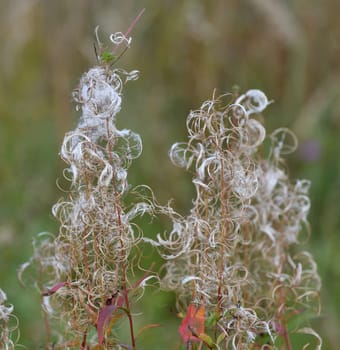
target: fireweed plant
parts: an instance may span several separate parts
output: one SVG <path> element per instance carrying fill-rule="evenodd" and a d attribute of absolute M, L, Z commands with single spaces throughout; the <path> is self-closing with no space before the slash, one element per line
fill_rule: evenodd
<path fill-rule="evenodd" d="M 314 348 L 320 350 L 322 342 L 320 336 L 304 322 L 314 313 L 319 314 L 319 301 L 320 281 L 315 263 L 310 253 L 299 249 L 300 242 L 309 231 L 307 216 L 310 205 L 308 194 L 310 183 L 306 180 L 290 181 L 284 166 L 283 157 L 297 148 L 297 141 L 293 133 L 285 128 L 277 129 L 267 137 L 260 114 L 270 103 L 264 93 L 258 90 L 250 90 L 242 96 L 224 95 L 205 102 L 200 109 L 190 113 L 187 119 L 188 141 L 174 144 L 170 151 L 170 158 L 174 164 L 191 172 L 196 193 L 190 213 L 187 217 L 172 214 L 173 228 L 168 234 L 158 235 L 156 240 L 146 240 L 156 247 L 166 261 L 162 269 L 161 288 L 176 292 L 178 308 L 184 315 L 179 331 L 186 348 L 237 349 L 293 349 L 296 334 L 304 333 L 315 337 Z M 307 342 L 302 349 L 311 348 Z"/>
<path fill-rule="evenodd" d="M 157 279 L 161 290 L 173 291 L 178 296 L 176 305 L 180 316 L 178 340 L 182 349 L 293 349 L 297 334 L 302 333 L 312 336 L 302 349 L 321 349 L 321 337 L 307 324 L 312 314 L 319 312 L 319 298 L 320 282 L 312 256 L 298 247 L 308 231 L 307 215 L 310 205 L 308 194 L 309 182 L 305 180 L 290 181 L 282 158 L 296 148 L 296 137 L 287 129 L 281 128 L 267 136 L 260 115 L 270 102 L 260 90 L 251 90 L 240 96 L 233 94 L 216 97 L 203 103 L 200 109 L 190 113 L 187 119 L 188 142 L 174 144 L 170 152 L 171 162 L 192 172 L 196 194 L 190 214 L 184 218 L 170 206 L 157 205 L 151 190 L 143 185 L 133 188 L 127 182 L 127 172 L 131 162 L 142 153 L 141 137 L 130 130 L 116 128 L 116 117 L 121 108 L 123 87 L 126 82 L 137 78 L 139 72 L 114 68 L 112 62 L 131 44 L 126 32 L 111 35 L 114 51 L 105 51 L 98 38 L 98 65 L 83 75 L 73 96 L 81 115 L 75 130 L 66 133 L 60 153 L 67 166 L 63 174 L 70 184 L 64 198 L 54 205 L 52 212 L 60 223 L 59 234 L 41 233 L 34 242 L 34 253 L 31 259 L 21 267 L 19 277 L 23 278 L 23 272 L 34 267 L 36 284 L 40 292 L 45 326 L 46 349 L 143 349 L 137 338 L 142 331 L 156 325 L 147 325 L 135 332 L 133 306 L 143 295 L 144 289 L 151 279 Z M 172 222 L 172 231 L 146 238 L 133 219 L 144 213 L 169 217 Z M 13 334 L 17 324 L 9 326 L 13 306 L 5 306 L 6 296 L 0 289 L 0 349 L 14 349 L 16 341 Z M 142 266 L 143 246 L 152 244 L 165 262 L 158 272 Z M 122 341 L 116 330 L 119 319 L 126 319 L 130 339 Z M 142 277 L 137 279 L 134 271 L 139 271 Z"/>
<path fill-rule="evenodd" d="M 134 247 L 134 257 L 143 234 L 130 220 L 149 209 L 149 204 L 141 202 L 126 205 L 124 200 L 131 189 L 127 181 L 127 170 L 133 160 L 141 154 L 142 144 L 139 135 L 127 129 L 119 130 L 116 126 L 116 115 L 121 110 L 122 96 L 122 89 L 125 83 L 138 77 L 138 71 L 127 72 L 121 69 L 112 69 L 112 56 L 108 62 L 106 55 L 99 57 L 100 65 L 93 68 L 83 75 L 78 86 L 73 95 L 77 108 L 81 108 L 82 114 L 76 129 L 66 134 L 59 153 L 68 166 L 63 175 L 71 183 L 67 198 L 59 201 L 51 210 L 60 223 L 60 230 L 58 236 L 42 233 L 39 242 L 35 242 L 34 257 L 20 269 L 24 270 L 30 265 L 38 266 L 47 339 L 48 347 L 54 349 L 89 349 L 91 345 L 98 344 L 98 349 L 136 349 L 136 339 L 130 306 L 130 297 L 138 298 L 143 291 L 145 282 L 149 277 L 147 271 L 141 280 L 131 284 L 129 276 L 133 275 L 133 262 L 138 268 L 138 260 L 131 257 L 131 251 Z M 129 346 L 120 344 L 111 330 L 115 322 L 124 316 L 128 318 L 131 340 Z M 130 45 L 130 40 L 120 32 L 110 37 L 114 45 L 126 48 Z M 64 327 L 52 338 L 56 331 L 55 320 Z"/>

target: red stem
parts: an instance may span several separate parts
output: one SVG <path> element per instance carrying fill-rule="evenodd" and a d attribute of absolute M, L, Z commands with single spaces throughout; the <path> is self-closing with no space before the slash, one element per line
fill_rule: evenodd
<path fill-rule="evenodd" d="M 128 29 L 127 30 L 124 35 L 126 36 L 130 33 L 141 17 L 145 11 L 145 8 L 143 8 L 137 16 L 130 25 Z"/>
<path fill-rule="evenodd" d="M 124 35 L 126 38 L 133 29 L 139 20 L 142 16 L 145 11 L 145 8 L 143 8 L 137 16 L 132 22 L 127 30 L 124 34 Z M 121 44 L 117 44 L 112 51 L 113 54 L 116 50 L 117 50 L 120 45 Z"/>
<path fill-rule="evenodd" d="M 128 296 L 127 281 L 126 265 L 125 258 L 126 258 L 125 253 L 125 248 L 123 239 L 121 234 L 120 240 L 121 244 L 121 248 L 122 260 L 121 265 L 123 276 L 123 291 L 124 299 L 127 311 L 128 321 L 129 319 L 130 334 L 132 346 L 132 350 L 136 349 L 136 346 L 134 333 L 133 322 L 130 309 L 130 305 Z M 117 213 L 117 221 L 120 231 L 122 227 L 121 216 L 121 209 L 118 202 L 119 195 L 117 191 L 117 187 L 115 182 L 116 181 L 112 180 L 115 199 L 115 209 Z M 107 134 L 108 139 L 107 150 L 109 154 L 109 158 L 111 165 L 113 162 L 112 155 L 110 149 L 111 144 L 110 137 L 110 132 L 108 122 L 107 124 Z"/>

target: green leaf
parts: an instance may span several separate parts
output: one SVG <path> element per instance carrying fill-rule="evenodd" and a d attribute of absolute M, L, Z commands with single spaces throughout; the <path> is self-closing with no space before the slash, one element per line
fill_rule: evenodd
<path fill-rule="evenodd" d="M 116 59 L 117 57 L 112 53 L 108 51 L 103 51 L 105 52 L 101 53 L 100 57 L 100 61 L 108 64 L 112 64 Z"/>
<path fill-rule="evenodd" d="M 210 348 L 208 349 L 214 349 L 216 348 L 215 344 L 211 338 L 210 336 L 205 333 L 200 333 L 198 337 Z"/>
<path fill-rule="evenodd" d="M 215 326 L 218 320 L 218 316 L 217 316 L 216 312 L 211 313 L 209 316 L 208 316 L 206 320 L 206 324 L 207 328 L 211 328 L 211 327 Z"/>

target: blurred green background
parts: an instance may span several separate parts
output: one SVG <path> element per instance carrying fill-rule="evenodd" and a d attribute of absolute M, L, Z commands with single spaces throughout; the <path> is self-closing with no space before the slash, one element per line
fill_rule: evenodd
<path fill-rule="evenodd" d="M 322 298 L 323 308 L 321 317 L 313 324 L 325 341 L 324 349 L 338 349 L 340 341 L 340 152 L 340 2 L 336 0 L 135 0 L 0 0 L 0 182 L 0 287 L 5 290 L 21 323 L 22 343 L 32 350 L 43 344 L 39 297 L 33 289 L 24 289 L 19 285 L 16 274 L 18 266 L 30 257 L 32 237 L 42 231 L 57 232 L 58 227 L 50 212 L 52 204 L 62 195 L 56 185 L 56 179 L 61 177 L 63 166 L 57 155 L 65 132 L 75 126 L 77 116 L 70 96 L 83 72 L 96 63 L 93 47 L 95 26 L 99 24 L 103 33 L 125 31 L 143 6 L 147 10 L 133 32 L 132 47 L 118 65 L 128 70 L 137 69 L 141 72 L 139 81 L 128 83 L 124 91 L 123 108 L 118 118 L 118 126 L 130 128 L 142 135 L 144 146 L 143 155 L 132 165 L 129 181 L 134 184 L 150 184 L 161 204 L 173 197 L 176 208 L 184 213 L 189 211 L 193 191 L 189 175 L 171 165 L 167 153 L 172 143 L 186 139 L 185 120 L 189 110 L 199 107 L 203 101 L 211 97 L 214 88 L 219 93 L 230 91 L 236 83 L 242 91 L 252 88 L 262 89 L 274 102 L 265 113 L 265 121 L 268 132 L 282 125 L 291 128 L 300 140 L 300 149 L 287 160 L 292 178 L 306 178 L 312 181 L 311 195 L 312 205 L 310 216 L 312 235 L 307 247 L 315 256 L 323 282 Z M 145 303 L 144 311 L 150 321 L 164 323 L 160 330 L 149 331 L 157 340 L 149 341 L 149 349 L 177 348 L 169 345 L 179 322 L 170 308 L 171 300 L 153 293 L 153 298 Z"/>

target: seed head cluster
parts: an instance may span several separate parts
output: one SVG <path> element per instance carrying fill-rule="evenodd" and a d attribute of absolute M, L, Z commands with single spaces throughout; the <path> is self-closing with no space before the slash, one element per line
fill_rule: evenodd
<path fill-rule="evenodd" d="M 65 197 L 53 206 L 52 212 L 61 225 L 57 235 L 42 233 L 34 244 L 34 253 L 30 261 L 22 266 L 20 273 L 33 264 L 38 267 L 37 286 L 41 292 L 48 349 L 87 349 L 94 345 L 93 349 L 137 349 L 129 301 L 129 291 L 133 290 L 142 293 L 147 281 L 154 277 L 160 282 L 160 288 L 176 292 L 178 312 L 187 313 L 180 331 L 188 349 L 192 348 L 192 341 L 201 341 L 199 349 L 208 344 L 210 348 L 223 349 L 293 349 L 288 332 L 303 333 L 315 337 L 316 350 L 321 348 L 321 339 L 311 327 L 290 326 L 299 317 L 305 320 L 308 310 L 319 313 L 320 281 L 313 257 L 299 247 L 309 233 L 307 218 L 310 202 L 308 195 L 309 180 L 290 181 L 285 167 L 284 156 L 294 151 L 298 145 L 294 134 L 286 128 L 281 128 L 268 135 L 262 121 L 262 113 L 270 103 L 264 93 L 258 90 L 251 90 L 240 96 L 228 94 L 204 102 L 200 109 L 191 112 L 187 119 L 188 141 L 173 144 L 169 155 L 174 165 L 184 168 L 192 174 L 196 194 L 189 215 L 183 217 L 170 206 L 158 205 L 150 188 L 142 185 L 132 190 L 127 180 L 128 169 L 132 161 L 142 153 L 141 137 L 130 130 L 116 128 L 116 117 L 121 108 L 123 87 L 125 83 L 138 77 L 138 72 L 112 68 L 112 53 L 100 56 L 106 60 L 83 75 L 73 96 L 81 115 L 76 129 L 65 134 L 60 153 L 61 157 L 67 165 L 63 175 L 70 182 Z M 134 269 L 139 270 L 142 248 L 146 243 L 155 246 L 164 263 L 157 276 L 148 276 L 136 284 L 131 283 Z M 172 220 L 172 230 L 154 237 L 145 237 L 133 220 L 144 213 L 165 215 Z M 118 317 L 115 313 L 119 309 L 128 316 L 132 346 L 122 345 L 112 334 L 112 321 Z M 0 329 L 4 340 L 9 338 L 10 329 L 6 326 L 13 308 L 4 306 L 6 295 L 0 290 Z M 110 37 L 115 45 L 129 45 L 131 41 L 120 33 Z M 190 325 L 186 328 L 185 322 L 198 324 L 201 332 L 207 326 L 203 339 Z M 13 344 L 8 340 L 6 349 L 13 349 Z M 200 320 L 194 320 L 198 309 Z M 193 304 L 202 307 L 195 310 Z"/>
<path fill-rule="evenodd" d="M 29 263 L 24 264 L 22 271 L 33 262 L 39 265 L 40 286 L 44 296 L 43 305 L 47 319 L 54 319 L 60 324 L 64 323 L 64 328 L 58 335 L 61 348 L 78 348 L 86 335 L 98 325 L 98 313 L 111 301 L 130 287 L 129 276 L 132 270 L 129 258 L 132 248 L 137 246 L 141 237 L 140 229 L 130 221 L 136 216 L 147 211 L 149 206 L 141 202 L 125 205 L 124 198 L 131 189 L 127 181 L 127 171 L 133 159 L 138 158 L 142 150 L 142 143 L 139 135 L 127 129 L 120 130 L 116 126 L 116 115 L 121 110 L 122 96 L 122 88 L 127 81 L 137 79 L 138 71 L 127 72 L 121 69 L 113 69 L 108 65 L 94 67 L 82 76 L 78 88 L 72 93 L 78 108 L 82 113 L 76 129 L 67 133 L 63 141 L 60 156 L 68 166 L 63 175 L 71 183 L 67 196 L 54 205 L 52 211 L 60 223 L 60 229 L 57 236 L 45 233 L 40 235 L 40 242 L 35 242 L 34 255 Z"/>
<path fill-rule="evenodd" d="M 308 234 L 307 216 L 310 205 L 308 194 L 309 180 L 290 181 L 283 162 L 283 156 L 295 150 L 297 145 L 295 136 L 287 129 L 281 128 L 268 135 L 262 123 L 260 114 L 270 103 L 264 93 L 258 90 L 250 90 L 237 98 L 227 94 L 204 102 L 200 109 L 190 113 L 187 119 L 188 142 L 174 143 L 170 151 L 170 158 L 174 164 L 191 172 L 196 193 L 190 213 L 187 217 L 171 214 L 174 228 L 167 234 L 159 234 L 152 244 L 157 247 L 165 262 L 161 284 L 164 289 L 175 291 L 178 297 L 178 305 L 181 311 L 185 311 L 190 303 L 205 305 L 207 316 L 216 320 L 215 334 L 221 334 L 224 344 L 223 349 L 258 349 L 265 333 L 269 339 L 265 349 L 280 349 L 278 338 L 281 334 L 287 350 L 292 348 L 286 335 L 289 319 L 313 307 L 318 313 L 320 281 L 313 258 L 309 253 L 297 248 L 304 232 Z M 316 335 L 319 347 L 322 340 L 307 327 L 305 333 Z"/>

